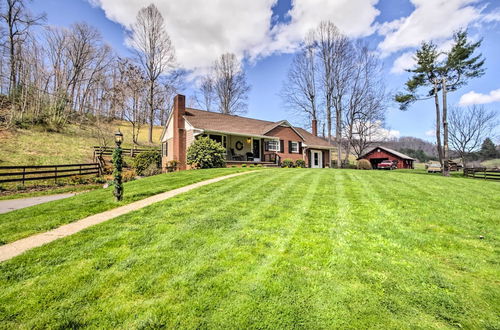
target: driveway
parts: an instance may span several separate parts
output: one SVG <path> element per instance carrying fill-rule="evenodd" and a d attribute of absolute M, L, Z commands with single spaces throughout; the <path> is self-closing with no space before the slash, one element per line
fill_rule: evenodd
<path fill-rule="evenodd" d="M 71 197 L 75 195 L 75 193 L 66 193 L 64 194 L 59 194 L 43 196 L 27 198 L 7 200 L 0 201 L 0 214 L 27 207 L 52 201 L 66 198 Z"/>

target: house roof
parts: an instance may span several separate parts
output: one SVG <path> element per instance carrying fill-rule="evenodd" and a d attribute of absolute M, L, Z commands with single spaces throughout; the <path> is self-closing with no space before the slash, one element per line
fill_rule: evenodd
<path fill-rule="evenodd" d="M 230 115 L 189 108 L 186 108 L 184 117 L 189 124 L 195 128 L 207 131 L 212 131 L 255 136 L 263 136 L 277 126 L 288 122 L 284 121 L 273 122 L 234 115 Z M 303 143 L 307 146 L 312 146 L 324 148 L 329 148 L 333 147 L 328 142 L 321 138 L 313 135 L 302 128 L 290 126 L 304 139 Z"/>
<path fill-rule="evenodd" d="M 372 152 L 377 149 L 381 149 L 398 157 L 402 159 L 412 160 L 416 160 L 415 159 L 407 155 L 389 148 L 382 146 L 377 146 L 364 154 L 357 159 L 360 159 L 366 156 Z"/>

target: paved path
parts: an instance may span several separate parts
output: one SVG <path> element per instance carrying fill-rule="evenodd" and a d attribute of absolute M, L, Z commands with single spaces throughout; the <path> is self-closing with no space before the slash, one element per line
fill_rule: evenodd
<path fill-rule="evenodd" d="M 75 195 L 75 193 L 66 193 L 64 194 L 59 194 L 43 196 L 27 198 L 16 199 L 8 200 L 4 200 L 0 201 L 0 214 L 9 212 L 15 210 L 25 208 L 31 206 L 48 202 L 52 201 L 66 198 L 71 197 Z"/>
<path fill-rule="evenodd" d="M 64 237 L 71 235 L 91 226 L 98 224 L 133 211 L 143 208 L 150 205 L 173 197 L 196 188 L 237 176 L 253 172 L 249 171 L 215 178 L 193 184 L 159 194 L 107 211 L 61 226 L 53 230 L 43 233 L 38 234 L 7 244 L 0 246 L 0 262 L 10 259 L 25 252 L 26 251 Z"/>

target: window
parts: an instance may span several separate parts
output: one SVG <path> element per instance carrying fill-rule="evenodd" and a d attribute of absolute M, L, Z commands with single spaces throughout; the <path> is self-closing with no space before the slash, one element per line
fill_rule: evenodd
<path fill-rule="evenodd" d="M 268 150 L 271 151 L 279 151 L 280 148 L 279 141 L 275 140 L 272 140 L 267 142 L 268 144 Z"/>
<path fill-rule="evenodd" d="M 297 142 L 291 142 L 290 145 L 290 153 L 299 153 L 299 143 Z"/>
<path fill-rule="evenodd" d="M 164 142 L 162 146 L 163 146 L 162 150 L 163 156 L 168 156 L 168 141 L 166 142 Z"/>
<path fill-rule="evenodd" d="M 210 134 L 209 137 L 210 139 L 215 140 L 213 141 L 220 143 L 225 149 L 227 145 L 226 136 L 224 135 L 218 135 Z"/>

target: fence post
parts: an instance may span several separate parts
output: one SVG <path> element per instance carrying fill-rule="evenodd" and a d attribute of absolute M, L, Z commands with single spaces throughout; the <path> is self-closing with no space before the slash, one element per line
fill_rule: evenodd
<path fill-rule="evenodd" d="M 25 184 L 25 177 L 26 167 L 23 167 L 22 183 L 23 187 Z"/>
<path fill-rule="evenodd" d="M 79 175 L 82 175 L 82 165 L 79 165 Z"/>
<path fill-rule="evenodd" d="M 57 166 L 55 166 L 55 172 L 54 170 L 55 175 L 54 180 L 56 181 L 54 181 L 56 185 L 57 183 Z"/>

